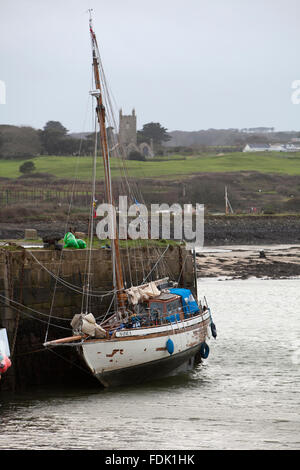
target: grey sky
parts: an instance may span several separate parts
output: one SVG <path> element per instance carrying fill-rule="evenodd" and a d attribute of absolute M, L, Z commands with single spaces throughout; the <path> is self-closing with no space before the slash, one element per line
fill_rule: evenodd
<path fill-rule="evenodd" d="M 300 62 L 298 50 L 300 45 L 299 0 L 81 0 L 0 0 L 0 79 L 6 83 L 6 105 L 0 104 L 0 124 L 30 125 L 39 129 L 49 120 L 59 120 L 71 131 L 86 131 L 92 128 L 90 120 L 85 119 L 91 80 L 91 56 L 87 8 L 94 8 L 94 25 L 107 77 L 118 106 L 127 114 L 135 107 L 138 119 L 138 128 L 150 121 L 159 122 L 170 130 L 195 130 L 211 128 L 270 126 L 283 130 L 300 129 L 300 106 L 291 103 L 292 82 L 300 78 Z"/>

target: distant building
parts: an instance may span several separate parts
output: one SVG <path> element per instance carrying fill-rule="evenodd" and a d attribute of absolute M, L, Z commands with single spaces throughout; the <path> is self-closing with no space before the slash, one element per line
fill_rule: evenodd
<path fill-rule="evenodd" d="M 285 148 L 282 150 L 290 152 L 295 152 L 300 151 L 300 145 L 299 143 L 297 144 L 288 143 L 283 146 Z"/>
<path fill-rule="evenodd" d="M 119 140 L 122 145 L 127 146 L 131 144 L 135 146 L 137 145 L 137 133 L 136 116 L 134 108 L 131 115 L 123 115 L 122 108 L 119 112 Z"/>
<path fill-rule="evenodd" d="M 280 152 L 284 150 L 284 148 L 283 144 L 277 143 L 273 144 L 270 144 L 269 151 L 278 151 Z"/>
<path fill-rule="evenodd" d="M 146 157 L 154 157 L 153 146 L 145 142 L 137 144 L 137 131 L 136 116 L 134 108 L 131 115 L 123 115 L 122 108 L 119 113 L 119 142 L 124 149 L 127 157 L 133 151 L 137 151 Z"/>
<path fill-rule="evenodd" d="M 299 152 L 300 150 L 300 143 L 290 143 L 284 144 L 277 143 L 273 144 L 246 144 L 243 150 L 243 152 L 263 152 L 268 151 L 287 152 Z"/>
<path fill-rule="evenodd" d="M 243 152 L 260 152 L 269 151 L 270 145 L 268 144 L 246 144 L 246 145 L 243 150 Z"/>

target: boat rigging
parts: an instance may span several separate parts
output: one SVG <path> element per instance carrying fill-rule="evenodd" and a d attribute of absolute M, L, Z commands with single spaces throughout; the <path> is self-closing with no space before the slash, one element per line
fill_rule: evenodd
<path fill-rule="evenodd" d="M 93 75 L 95 87 L 91 94 L 96 101 L 95 113 L 100 133 L 100 142 L 104 171 L 106 201 L 113 207 L 112 218 L 111 260 L 112 264 L 112 279 L 113 285 L 111 306 L 116 298 L 114 308 L 99 324 L 94 317 L 89 299 L 92 295 L 91 285 L 92 247 L 94 232 L 93 222 L 95 198 L 97 146 L 97 139 L 95 135 L 95 148 L 92 185 L 92 205 L 90 213 L 90 241 L 86 283 L 82 292 L 86 299 L 85 307 L 82 301 L 82 311 L 75 315 L 71 322 L 73 336 L 44 342 L 44 347 L 51 348 L 66 345 L 73 345 L 87 367 L 103 386 L 130 384 L 176 373 L 183 368 L 190 370 L 208 356 L 209 348 L 207 341 L 210 335 L 216 338 L 216 329 L 212 319 L 211 311 L 206 302 L 202 303 L 198 298 L 196 270 L 196 254 L 194 250 L 194 267 L 196 300 L 191 290 L 180 286 L 176 280 L 170 278 L 164 264 L 164 255 L 168 248 L 163 253 L 159 253 L 154 264 L 149 263 L 149 274 L 144 273 L 141 282 L 134 284 L 131 272 L 133 261 L 127 246 L 127 260 L 130 276 L 130 287 L 125 284 L 116 219 L 117 212 L 114 199 L 111 171 L 111 163 L 108 140 L 105 102 L 109 102 L 109 98 L 104 100 L 104 92 L 107 88 L 95 32 L 90 11 L 89 26 L 91 42 Z M 131 191 L 123 158 L 117 160 L 125 178 L 125 187 Z M 158 264 L 163 275 L 153 279 L 154 270 L 158 273 Z M 112 148 L 119 149 L 120 145 L 116 144 Z"/>

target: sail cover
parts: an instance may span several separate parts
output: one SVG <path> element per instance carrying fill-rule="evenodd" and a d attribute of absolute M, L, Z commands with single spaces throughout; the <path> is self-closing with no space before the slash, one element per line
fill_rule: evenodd
<path fill-rule="evenodd" d="M 199 312 L 199 308 L 195 299 L 192 293 L 189 289 L 179 288 L 173 288 L 169 289 L 169 291 L 174 294 L 181 296 L 182 300 L 184 314 L 193 314 Z"/>
<path fill-rule="evenodd" d="M 130 302 L 134 305 L 138 305 L 138 302 L 142 302 L 155 297 L 159 296 L 161 292 L 160 291 L 157 287 L 155 283 L 156 282 L 150 282 L 150 283 L 144 286 L 138 286 L 132 287 L 126 291 Z"/>

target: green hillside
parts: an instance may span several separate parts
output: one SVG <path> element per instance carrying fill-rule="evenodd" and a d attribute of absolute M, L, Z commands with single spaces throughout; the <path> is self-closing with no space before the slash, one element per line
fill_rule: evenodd
<path fill-rule="evenodd" d="M 225 172 L 248 171 L 258 171 L 264 173 L 279 173 L 291 175 L 296 175 L 300 174 L 300 152 L 286 154 L 274 152 L 268 153 L 240 153 L 236 152 L 222 155 L 217 155 L 205 154 L 193 156 L 186 156 L 176 155 L 166 158 L 159 158 L 147 161 L 126 161 L 126 165 L 129 177 L 142 178 L 156 178 L 165 179 L 190 175 L 203 172 Z M 48 173 L 52 174 L 59 178 L 73 179 L 75 176 L 82 180 L 87 180 L 91 178 L 92 164 L 92 157 L 39 156 L 33 159 L 37 172 Z M 0 160 L 0 177 L 15 178 L 20 176 L 19 167 L 26 160 Z M 120 161 L 114 158 L 111 159 L 112 176 L 116 177 L 120 175 Z M 97 170 L 97 177 L 102 179 L 103 175 L 101 157 L 99 157 L 99 162 Z"/>

